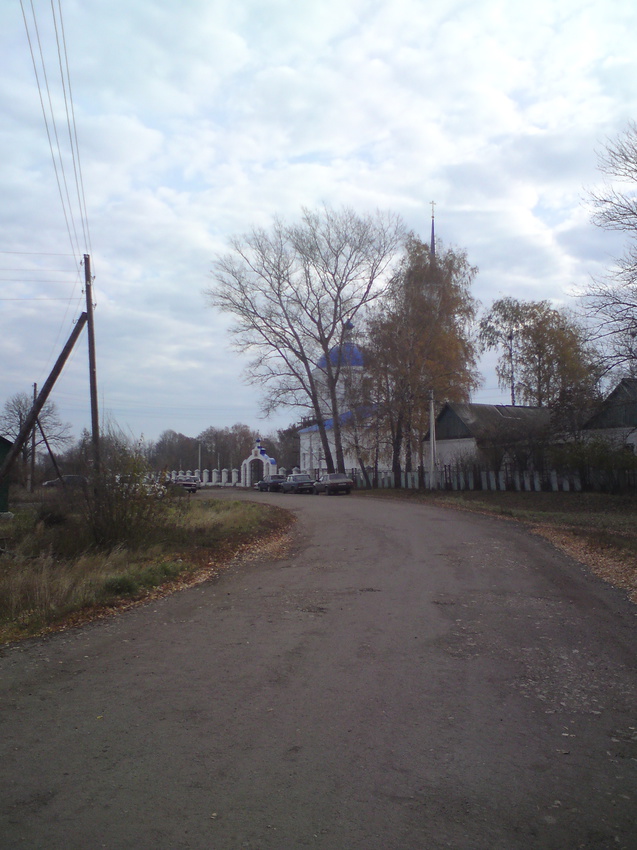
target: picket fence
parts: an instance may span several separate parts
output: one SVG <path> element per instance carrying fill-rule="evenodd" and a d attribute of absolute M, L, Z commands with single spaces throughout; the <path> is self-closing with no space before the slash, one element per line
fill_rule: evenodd
<path fill-rule="evenodd" d="M 421 489 L 464 490 L 480 490 L 501 491 L 505 490 L 526 491 L 579 491 L 583 489 L 579 474 L 561 475 L 554 470 L 544 474 L 537 472 L 514 472 L 483 470 L 462 470 L 445 467 L 437 471 L 432 487 L 430 472 L 424 472 L 424 480 L 420 486 L 418 473 L 401 473 L 401 486 L 406 489 Z M 378 475 L 378 488 L 394 488 L 395 474 L 387 472 Z M 364 478 L 360 472 L 353 470 L 357 487 L 365 487 Z"/>
<path fill-rule="evenodd" d="M 522 471 L 506 468 L 497 472 L 481 469 L 465 469 L 446 466 L 437 470 L 433 486 L 428 472 L 424 472 L 424 481 L 420 482 L 418 472 L 401 473 L 401 485 L 404 489 L 475 490 L 492 491 L 547 492 L 579 492 L 586 490 L 613 492 L 624 491 L 637 491 L 637 470 L 615 470 L 611 472 L 596 470 L 588 470 L 583 480 L 579 472 L 564 474 L 555 470 L 541 471 Z M 168 476 L 173 479 L 185 475 L 198 477 L 204 487 L 241 487 L 240 469 L 173 470 Z M 375 480 L 371 470 L 369 476 L 373 488 L 394 489 L 394 474 L 389 471 L 380 472 Z M 366 485 L 364 477 L 359 469 L 351 469 L 346 472 L 353 480 L 356 488 L 364 489 Z M 317 479 L 320 471 L 309 470 L 310 474 Z"/>
<path fill-rule="evenodd" d="M 521 471 L 509 468 L 498 471 L 479 469 L 464 469 L 447 466 L 438 469 L 432 484 L 429 472 L 424 472 L 424 481 L 420 483 L 418 473 L 402 473 L 401 486 L 406 489 L 430 489 L 460 491 L 467 490 L 532 492 L 573 492 L 590 491 L 613 492 L 637 492 L 637 470 L 587 470 L 583 477 L 577 470 L 566 474 L 556 470 L 536 471 Z M 378 475 L 377 487 L 382 488 L 394 488 L 394 475 L 390 471 Z M 364 476 L 357 470 L 350 470 L 357 487 L 365 487 Z"/>

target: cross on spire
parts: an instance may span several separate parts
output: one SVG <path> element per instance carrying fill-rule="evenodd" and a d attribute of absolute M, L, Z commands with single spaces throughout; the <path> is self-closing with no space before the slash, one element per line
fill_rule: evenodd
<path fill-rule="evenodd" d="M 434 213 L 436 202 L 432 200 L 431 202 L 431 208 L 432 212 L 431 217 L 431 227 L 430 250 L 430 258 L 435 261 L 435 225 L 434 227 L 435 215 Z"/>

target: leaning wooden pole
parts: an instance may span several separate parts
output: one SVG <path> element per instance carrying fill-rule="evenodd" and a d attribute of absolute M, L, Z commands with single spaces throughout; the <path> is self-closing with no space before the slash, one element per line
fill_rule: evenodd
<path fill-rule="evenodd" d="M 63 483 L 62 475 L 58 465 L 57 460 L 52 450 L 42 426 L 40 421 L 38 417 L 37 422 L 37 426 L 40 431 L 42 437 L 48 452 L 51 461 L 54 467 L 57 479 L 59 479 Z"/>
<path fill-rule="evenodd" d="M 0 468 L 0 482 L 5 478 L 36 424 L 39 415 L 77 340 L 87 321 L 87 313 L 82 313 L 75 326 L 55 365 L 37 397 L 13 445 Z"/>

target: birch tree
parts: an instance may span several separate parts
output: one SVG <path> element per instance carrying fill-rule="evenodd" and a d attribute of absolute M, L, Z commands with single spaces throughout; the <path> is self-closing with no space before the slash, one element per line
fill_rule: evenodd
<path fill-rule="evenodd" d="M 378 432 L 387 434 L 390 444 L 395 486 L 400 486 L 403 456 L 406 473 L 412 471 L 412 456 L 416 450 L 420 472 L 423 468 L 422 440 L 429 425 L 429 398 L 432 391 L 439 400 L 465 401 L 479 384 L 473 328 L 477 305 L 471 294 L 471 285 L 478 270 L 469 263 L 464 250 L 439 248 L 434 258 L 428 246 L 412 234 L 407 241 L 406 255 L 399 273 L 394 279 L 388 299 L 375 309 L 376 314 L 370 325 L 369 342 L 369 361 L 375 380 L 375 407 L 383 423 Z"/>
<path fill-rule="evenodd" d="M 568 310 L 554 308 L 548 301 L 520 301 L 509 296 L 495 301 L 480 323 L 480 339 L 485 348 L 500 351 L 496 370 L 500 386 L 511 391 L 512 405 L 517 400 L 529 405 L 552 408 L 555 413 L 555 421 L 560 427 L 575 431 L 597 397 L 601 374 L 600 357 L 585 328 Z"/>

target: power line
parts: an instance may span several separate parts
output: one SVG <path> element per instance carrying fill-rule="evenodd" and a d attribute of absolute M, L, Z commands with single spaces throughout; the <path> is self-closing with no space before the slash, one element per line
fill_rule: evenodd
<path fill-rule="evenodd" d="M 29 283 L 34 282 L 39 283 L 43 283 L 64 284 L 66 281 L 57 279 L 23 278 L 0 278 L 0 282 L 25 283 Z"/>
<path fill-rule="evenodd" d="M 67 231 L 74 256 L 79 256 L 80 250 L 77 241 L 77 234 L 74 227 L 76 245 L 73 244 L 73 235 L 69 222 L 70 208 L 68 211 L 65 203 L 52 140 L 47 113 L 42 92 L 42 88 L 38 71 L 30 32 L 24 7 L 23 0 L 20 1 L 26 32 L 36 80 L 37 87 L 53 164 L 59 194 L 62 205 Z M 43 73 L 51 112 L 51 120 L 55 136 L 58 143 L 58 153 L 60 157 L 60 169 L 66 186 L 66 181 L 64 175 L 59 142 L 46 70 L 46 66 L 40 40 L 36 14 L 31 0 L 31 8 L 34 26 L 38 44 Z M 66 193 L 68 198 L 68 187 Z"/>
<path fill-rule="evenodd" d="M 25 9 L 24 0 L 20 0 L 21 7 L 35 78 L 58 190 L 72 254 L 80 266 L 82 256 L 67 177 L 61 139 L 58 132 L 53 100 L 37 15 L 33 0 L 29 0 L 32 20 L 33 38 Z M 59 71 L 66 116 L 66 120 L 81 223 L 85 244 L 89 244 L 90 240 L 77 136 L 68 58 L 61 5 L 58 0 L 59 25 L 54 4 L 51 0 L 51 10 L 56 42 Z M 66 302 L 64 313 L 53 347 L 55 348 L 66 323 L 68 314 L 78 300 L 73 293 L 70 297 L 14 298 L 6 300 L 34 301 L 57 300 Z M 70 256 L 61 252 L 7 252 L 15 255 L 36 256 Z M 19 278 L 9 281 L 17 284 L 29 282 L 44 283 L 65 283 L 57 280 Z M 46 91 L 47 108 L 34 47 L 36 39 L 42 76 Z M 79 281 L 79 267 L 75 272 L 77 276 L 74 289 Z M 36 274 L 38 270 L 28 270 Z"/>
<path fill-rule="evenodd" d="M 32 22 L 30 26 L 25 9 L 24 0 L 20 0 L 23 18 L 53 165 L 67 231 L 74 258 L 79 260 L 83 253 L 80 247 L 78 232 L 66 171 L 62 144 L 58 130 L 49 77 L 35 8 L 33 0 L 29 0 Z M 62 97 L 64 102 L 70 154 L 72 163 L 79 217 L 84 243 L 88 252 L 92 250 L 79 148 L 72 89 L 61 2 L 57 0 L 57 14 L 53 0 L 51 0 L 51 13 L 55 36 Z M 42 78 L 39 73 L 34 43 L 36 41 Z M 46 92 L 47 110 L 43 89 L 42 80 Z M 31 27 L 34 33 L 32 38 Z"/>
<path fill-rule="evenodd" d="M 69 269 L 36 269 L 34 268 L 24 269 L 13 267 L 9 267 L 5 268 L 0 268 L 0 272 L 31 272 L 38 271 L 50 273 L 62 273 L 67 274 L 71 273 Z"/>
<path fill-rule="evenodd" d="M 82 296 L 68 296 L 66 297 L 43 297 L 21 298 L 15 297 L 7 298 L 1 297 L 0 301 L 21 301 L 25 302 L 44 301 L 65 301 L 70 302 L 74 300 L 79 302 Z"/>
<path fill-rule="evenodd" d="M 88 219 L 81 163 L 80 150 L 77 135 L 77 126 L 75 115 L 70 72 L 69 68 L 64 25 L 61 7 L 61 0 L 58 0 L 58 7 L 64 52 L 65 63 L 71 109 L 73 132 L 73 137 L 75 141 L 75 149 L 77 158 L 76 184 L 78 191 L 78 201 L 82 218 L 83 229 L 89 254 L 92 254 L 92 249 Z M 71 146 L 73 150 L 73 141 L 71 141 Z"/>

